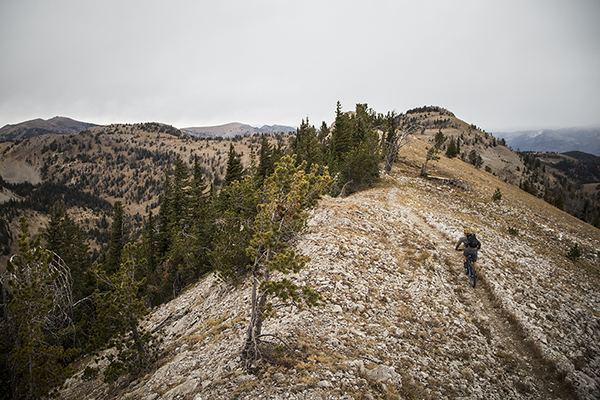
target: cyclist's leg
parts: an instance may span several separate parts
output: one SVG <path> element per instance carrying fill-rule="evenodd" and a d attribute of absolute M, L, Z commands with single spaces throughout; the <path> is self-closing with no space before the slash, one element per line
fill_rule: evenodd
<path fill-rule="evenodd" d="M 467 265 L 466 272 L 468 275 L 472 275 L 472 272 L 475 266 L 474 263 L 477 258 L 476 255 L 476 251 L 470 249 L 464 251 L 465 258 L 469 258 Z"/>

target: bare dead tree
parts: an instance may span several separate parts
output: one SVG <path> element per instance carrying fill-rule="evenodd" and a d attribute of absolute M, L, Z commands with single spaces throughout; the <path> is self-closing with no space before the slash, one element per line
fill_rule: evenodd
<path fill-rule="evenodd" d="M 52 292 L 53 298 L 53 308 L 48 314 L 44 316 L 43 326 L 44 330 L 55 336 L 61 331 L 64 332 L 65 328 L 72 327 L 71 331 L 75 332 L 72 316 L 72 311 L 74 306 L 72 294 L 72 279 L 69 268 L 62 258 L 52 251 L 52 257 L 47 269 L 45 278 L 52 277 L 50 281 L 44 284 L 44 292 Z M 9 288 L 8 281 L 16 282 L 20 279 L 16 275 L 6 271 L 0 278 L 0 282 L 2 286 L 3 307 L 7 306 Z M 41 270 L 37 265 L 28 265 L 27 279 L 32 279 L 31 274 Z M 20 257 L 20 255 L 13 255 L 10 259 L 12 263 L 16 257 Z M 5 308 L 5 318 L 9 320 L 8 310 Z"/>
<path fill-rule="evenodd" d="M 386 157 L 385 168 L 385 172 L 390 172 L 395 161 L 397 157 L 399 149 L 406 144 L 406 138 L 410 135 L 414 133 L 422 127 L 418 124 L 414 124 L 403 130 L 398 130 L 391 141 L 386 142 L 388 146 L 389 151 Z"/>

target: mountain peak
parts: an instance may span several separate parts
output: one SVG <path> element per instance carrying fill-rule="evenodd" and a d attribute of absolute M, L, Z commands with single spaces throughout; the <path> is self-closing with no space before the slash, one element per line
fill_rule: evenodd
<path fill-rule="evenodd" d="M 77 121 L 67 117 L 57 116 L 47 120 L 39 118 L 12 125 L 8 124 L 0 129 L 0 141 L 17 140 L 29 138 L 46 134 L 54 134 L 65 135 L 78 133 L 96 125 L 94 124 Z"/>

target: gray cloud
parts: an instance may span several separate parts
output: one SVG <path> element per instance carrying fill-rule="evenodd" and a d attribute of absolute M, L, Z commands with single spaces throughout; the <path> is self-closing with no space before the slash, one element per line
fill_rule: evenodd
<path fill-rule="evenodd" d="M 92 2 L 75 0 L 43 1 L 24 0 L 0 3 L 0 125 L 60 115 L 94 123 L 160 121 L 180 127 L 217 124 L 236 121 L 259 125 L 264 123 L 297 125 L 308 116 L 313 124 L 333 120 L 336 100 L 340 100 L 346 109 L 352 109 L 357 102 L 366 102 L 378 111 L 403 110 L 427 104 L 445 106 L 460 117 L 487 130 L 529 127 L 558 127 L 600 123 L 600 50 L 599 2 L 593 0 L 559 1 L 369 1 L 223 1 L 217 2 L 133 0 Z"/>

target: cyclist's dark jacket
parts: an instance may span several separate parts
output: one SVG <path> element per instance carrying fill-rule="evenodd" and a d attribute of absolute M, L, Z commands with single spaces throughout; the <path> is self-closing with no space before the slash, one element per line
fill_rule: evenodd
<path fill-rule="evenodd" d="M 469 247 L 467 236 L 466 235 L 462 237 L 461 237 L 458 242 L 455 249 L 458 250 L 458 249 L 463 242 L 465 245 L 465 250 L 477 250 L 481 248 L 481 243 L 480 241 L 478 247 L 474 248 L 473 247 Z"/>

